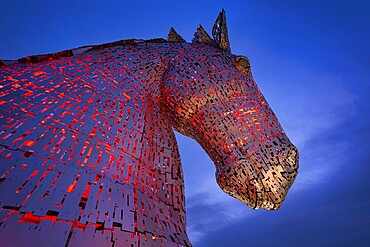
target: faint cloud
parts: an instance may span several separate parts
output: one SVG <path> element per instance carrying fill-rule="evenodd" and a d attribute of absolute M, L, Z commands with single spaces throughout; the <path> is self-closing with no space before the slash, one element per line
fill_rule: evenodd
<path fill-rule="evenodd" d="M 187 199 L 188 204 L 187 208 L 188 226 L 187 224 L 188 233 L 192 242 L 195 243 L 203 238 L 202 237 L 208 233 L 222 228 L 228 225 L 238 219 L 243 219 L 245 220 L 253 216 L 253 210 L 235 199 L 227 195 L 219 189 L 213 193 L 209 192 L 204 192 Z"/>

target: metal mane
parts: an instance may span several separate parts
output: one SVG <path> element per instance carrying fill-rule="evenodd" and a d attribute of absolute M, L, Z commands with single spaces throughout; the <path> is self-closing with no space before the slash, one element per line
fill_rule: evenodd
<path fill-rule="evenodd" d="M 155 38 L 146 40 L 142 39 L 128 39 L 112 42 L 95 45 L 87 45 L 76 48 L 70 49 L 65 50 L 60 52 L 29 56 L 17 59 L 18 60 L 0 60 L 0 66 L 8 65 L 18 63 L 37 63 L 56 60 L 57 59 L 65 57 L 70 57 L 75 56 L 95 50 L 99 50 L 115 46 L 132 45 L 144 43 L 164 43 L 171 42 L 162 38 Z"/>

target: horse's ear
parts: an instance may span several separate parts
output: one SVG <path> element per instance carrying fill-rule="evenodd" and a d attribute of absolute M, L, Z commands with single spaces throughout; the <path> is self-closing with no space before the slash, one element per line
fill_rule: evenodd
<path fill-rule="evenodd" d="M 167 40 L 170 42 L 186 42 L 182 37 L 182 36 L 177 33 L 173 27 L 172 26 L 169 32 Z"/>
<path fill-rule="evenodd" d="M 213 37 L 216 43 L 219 47 L 219 48 L 230 51 L 230 45 L 228 35 L 226 20 L 226 15 L 224 9 L 222 9 L 222 10 L 218 16 L 213 27 L 212 32 Z"/>
<path fill-rule="evenodd" d="M 194 34 L 194 38 L 192 40 L 193 43 L 199 43 L 214 46 L 214 42 L 205 30 L 200 24 L 199 26 Z"/>

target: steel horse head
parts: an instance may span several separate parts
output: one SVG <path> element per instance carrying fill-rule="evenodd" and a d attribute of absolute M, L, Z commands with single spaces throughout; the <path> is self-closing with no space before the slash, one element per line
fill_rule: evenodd
<path fill-rule="evenodd" d="M 297 174 L 298 164 L 298 154 L 297 150 L 287 137 L 270 107 L 254 81 L 252 76 L 250 63 L 248 57 L 231 54 L 227 30 L 225 13 L 223 9 L 213 27 L 213 40 L 200 25 L 195 35 L 192 45 L 183 48 L 173 60 L 168 71 L 163 92 L 165 105 L 171 113 L 171 119 L 176 130 L 183 134 L 195 139 L 211 157 L 217 167 L 216 175 L 217 181 L 222 190 L 253 208 L 278 209 L 282 203 Z"/>
<path fill-rule="evenodd" d="M 213 26 L 212 39 L 200 25 L 191 43 L 187 43 L 172 27 L 167 39 L 139 40 L 124 40 L 96 46 L 86 46 L 57 53 L 25 57 L 14 61 L 0 61 L 0 160 L 0 238 L 6 246 L 87 246 L 191 246 L 186 231 L 184 188 L 181 164 L 173 129 L 196 140 L 210 156 L 216 167 L 216 179 L 222 190 L 253 208 L 279 209 L 297 174 L 298 166 L 298 152 L 284 132 L 277 119 L 253 79 L 249 58 L 231 54 L 224 9 Z"/>

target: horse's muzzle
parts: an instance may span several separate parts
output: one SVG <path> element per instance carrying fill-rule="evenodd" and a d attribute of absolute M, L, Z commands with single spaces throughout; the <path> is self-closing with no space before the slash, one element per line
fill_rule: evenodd
<path fill-rule="evenodd" d="M 253 209 L 264 208 L 268 210 L 276 210 L 280 208 L 286 196 L 296 177 L 298 169 L 298 151 L 294 145 L 290 145 L 284 149 L 287 151 L 279 154 L 280 158 L 271 159 L 271 161 L 263 163 L 259 162 L 253 162 L 249 159 L 244 158 L 240 159 L 238 163 L 232 167 L 230 166 L 223 166 L 223 169 L 217 169 L 216 176 L 217 182 L 222 190 L 246 204 Z"/>

